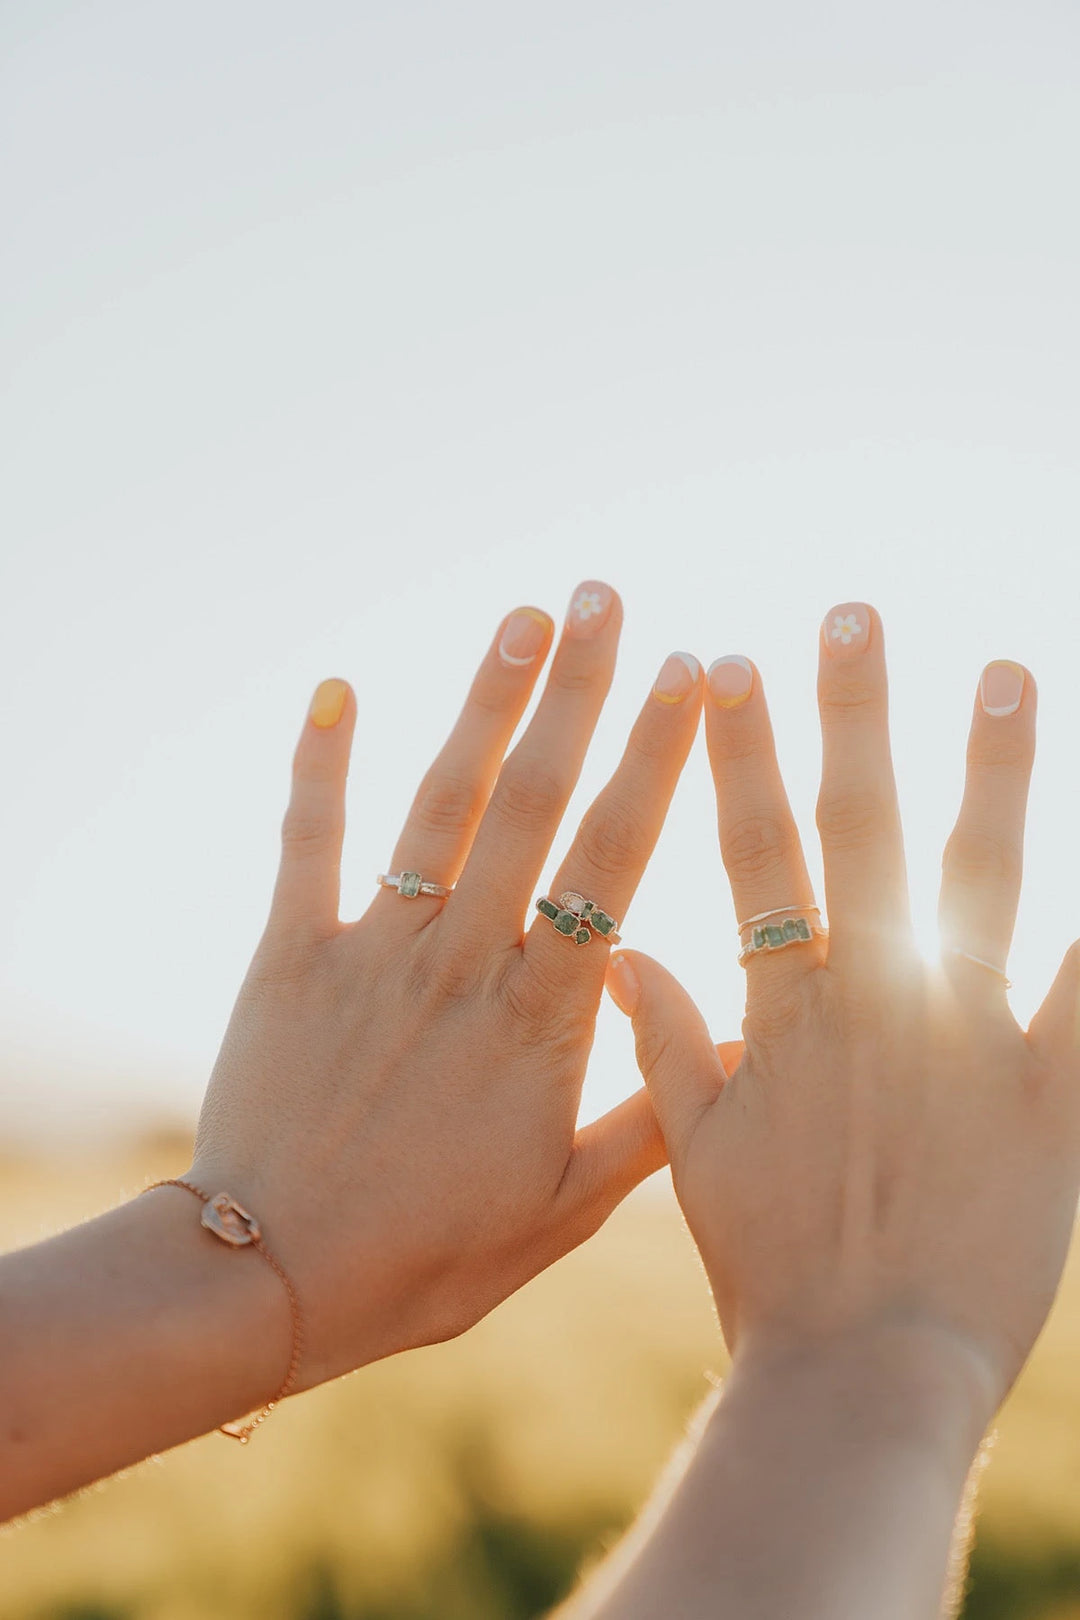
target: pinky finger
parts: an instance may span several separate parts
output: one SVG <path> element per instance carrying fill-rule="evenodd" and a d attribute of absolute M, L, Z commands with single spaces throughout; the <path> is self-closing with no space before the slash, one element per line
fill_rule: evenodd
<path fill-rule="evenodd" d="M 271 925 L 323 935 L 333 934 L 338 922 L 340 895 L 340 870 L 345 821 L 345 788 L 356 715 L 355 698 L 347 682 L 333 678 L 322 682 L 315 692 L 293 760 L 291 798 L 283 821 L 281 860 L 271 908 Z"/>

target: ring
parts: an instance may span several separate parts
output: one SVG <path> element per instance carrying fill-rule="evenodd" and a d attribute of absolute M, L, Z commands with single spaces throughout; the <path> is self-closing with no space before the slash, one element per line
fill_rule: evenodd
<path fill-rule="evenodd" d="M 615 919 L 574 890 L 561 893 L 557 904 L 544 896 L 536 901 L 536 910 L 551 920 L 556 931 L 582 945 L 589 943 L 593 932 L 608 940 L 609 944 L 619 944 L 620 937 Z"/>
<path fill-rule="evenodd" d="M 755 915 L 737 925 L 737 930 L 740 935 L 750 927 L 767 919 L 778 915 L 799 912 L 812 912 L 820 915 L 820 908 L 812 904 L 803 905 L 795 903 L 791 903 Z"/>
<path fill-rule="evenodd" d="M 754 956 L 760 953 L 783 949 L 793 944 L 811 942 L 815 936 L 825 936 L 827 932 L 824 928 L 808 923 L 805 918 L 788 916 L 781 923 L 754 927 L 750 942 L 739 951 L 738 962 L 743 966 Z"/>
<path fill-rule="evenodd" d="M 407 871 L 396 875 L 378 874 L 376 880 L 379 885 L 396 889 L 401 897 L 412 898 L 422 894 L 440 897 L 446 897 L 452 892 L 452 888 L 423 880 L 420 873 Z"/>
<path fill-rule="evenodd" d="M 1006 989 L 1012 989 L 1012 982 L 1008 977 L 1004 969 L 989 961 L 955 948 L 946 948 L 946 954 L 959 956 L 975 964 L 987 969 L 1002 979 Z"/>

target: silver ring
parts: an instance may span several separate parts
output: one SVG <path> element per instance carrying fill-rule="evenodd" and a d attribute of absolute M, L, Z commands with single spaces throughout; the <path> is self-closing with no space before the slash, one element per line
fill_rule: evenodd
<path fill-rule="evenodd" d="M 379 885 L 396 889 L 401 897 L 412 898 L 421 895 L 427 895 L 445 898 L 453 891 L 451 887 L 423 880 L 420 873 L 407 871 L 399 874 L 378 874 L 376 880 Z"/>
<path fill-rule="evenodd" d="M 793 903 L 762 912 L 738 924 L 737 931 L 741 934 L 753 925 L 764 921 L 769 918 L 782 914 L 787 915 L 799 912 L 812 912 L 820 915 L 820 908 L 813 904 L 802 905 Z"/>
<path fill-rule="evenodd" d="M 958 956 L 990 971 L 1003 980 L 1006 989 L 1012 988 L 1012 982 L 1007 976 L 1005 970 L 996 964 L 956 948 L 946 948 L 946 954 Z"/>
<path fill-rule="evenodd" d="M 567 891 L 560 895 L 557 903 L 544 896 L 537 900 L 536 909 L 551 921 L 556 931 L 580 944 L 588 944 L 594 932 L 613 945 L 620 943 L 617 923 L 614 918 L 576 891 Z"/>
<path fill-rule="evenodd" d="M 781 950 L 798 943 L 809 943 L 816 937 L 823 937 L 828 933 L 824 928 L 808 923 L 804 917 L 795 917 L 788 915 L 782 923 L 754 926 L 751 941 L 740 949 L 738 960 L 740 965 L 745 966 L 750 959 L 760 953 Z"/>

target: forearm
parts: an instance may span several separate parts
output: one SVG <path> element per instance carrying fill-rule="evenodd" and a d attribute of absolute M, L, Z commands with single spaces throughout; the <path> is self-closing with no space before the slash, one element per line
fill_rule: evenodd
<path fill-rule="evenodd" d="M 166 1187 L 147 1192 L 120 1208 L 29 1249 L 0 1258 L 0 1521 L 256 1409 L 280 1387 L 289 1358 L 290 1324 L 287 1299 L 279 1281 L 254 1249 L 231 1250 L 200 1226 L 198 1204 L 184 1189 Z"/>
<path fill-rule="evenodd" d="M 708 1412 L 685 1472 L 578 1599 L 564 1611 L 564 1620 L 653 1620 L 658 1614 L 678 1614 L 681 1620 L 789 1620 L 935 1620 L 941 1609 L 956 1518 L 987 1415 L 971 1392 L 966 1369 L 892 1343 L 850 1347 L 843 1352 L 739 1362 Z"/>

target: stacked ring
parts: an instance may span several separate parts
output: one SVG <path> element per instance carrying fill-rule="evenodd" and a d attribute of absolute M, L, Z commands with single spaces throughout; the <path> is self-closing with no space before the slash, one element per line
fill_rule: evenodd
<path fill-rule="evenodd" d="M 751 931 L 750 939 L 738 953 L 738 966 L 745 967 L 751 956 L 758 956 L 765 951 L 785 951 L 790 944 L 810 944 L 814 938 L 824 938 L 828 930 L 806 921 L 805 917 L 794 917 L 787 915 L 782 922 L 762 923 Z M 773 912 L 764 912 L 764 917 L 778 917 L 784 912 L 785 906 Z M 802 910 L 818 910 L 817 906 L 804 906 Z M 751 918 L 742 928 L 749 927 L 756 919 Z"/>

